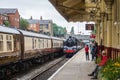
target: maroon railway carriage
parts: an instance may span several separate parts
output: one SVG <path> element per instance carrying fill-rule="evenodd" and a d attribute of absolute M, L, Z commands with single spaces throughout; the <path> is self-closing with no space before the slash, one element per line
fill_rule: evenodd
<path fill-rule="evenodd" d="M 62 54 L 60 53 L 63 47 L 63 39 L 58 38 L 54 37 L 47 36 L 45 35 L 32 32 L 22 30 L 18 29 L 11 28 L 0 26 L 0 79 L 6 76 L 8 76 L 12 73 L 16 72 L 20 70 L 24 70 L 28 68 L 34 63 L 41 63 L 50 59 L 54 58 L 56 56 L 61 56 Z"/>

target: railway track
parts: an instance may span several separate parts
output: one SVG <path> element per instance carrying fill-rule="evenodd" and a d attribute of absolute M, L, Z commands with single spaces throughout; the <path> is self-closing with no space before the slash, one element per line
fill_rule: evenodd
<path fill-rule="evenodd" d="M 46 72 L 56 65 L 57 65 L 61 62 L 63 61 L 63 65 L 68 59 L 65 58 L 65 56 L 62 57 L 57 59 L 55 59 L 40 66 L 35 68 L 34 69 L 29 71 L 26 73 L 21 74 L 9 80 L 47 80 L 45 79 L 39 79 L 39 76 Z M 60 67 L 60 66 L 59 65 L 59 67 Z M 48 73 L 49 75 L 49 72 Z M 49 76 L 48 75 L 48 77 L 49 77 Z M 44 77 L 43 76 L 43 78 L 44 78 Z"/>

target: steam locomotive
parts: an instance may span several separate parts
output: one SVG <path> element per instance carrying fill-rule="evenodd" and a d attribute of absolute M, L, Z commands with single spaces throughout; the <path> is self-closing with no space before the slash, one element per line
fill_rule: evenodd
<path fill-rule="evenodd" d="M 71 57 L 81 48 L 80 41 L 76 38 L 71 36 L 70 35 L 68 39 L 65 40 L 67 41 L 64 41 L 64 47 L 63 51 L 66 55 L 66 57 Z"/>
<path fill-rule="evenodd" d="M 0 79 L 1 79 L 6 76 L 8 76 L 12 73 L 19 71 L 24 70 L 28 68 L 34 63 L 41 63 L 47 60 L 52 59 L 57 56 L 59 56 L 63 55 L 62 51 L 63 47 L 63 43 L 64 39 L 59 38 L 55 37 L 51 37 L 46 35 L 36 33 L 23 30 L 11 28 L 6 27 L 2 26 L 0 26 Z"/>

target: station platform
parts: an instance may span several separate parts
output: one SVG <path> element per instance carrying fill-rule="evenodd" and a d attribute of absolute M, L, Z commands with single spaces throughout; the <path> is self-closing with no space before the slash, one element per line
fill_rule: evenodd
<path fill-rule="evenodd" d="M 95 66 L 95 62 L 93 61 L 91 61 L 91 53 L 90 55 L 89 53 L 90 61 L 86 61 L 85 52 L 84 49 L 81 50 L 78 52 L 68 61 L 60 68 L 47 80 L 91 80 L 91 77 L 87 75 L 90 73 L 91 73 L 91 70 L 92 72 Z"/>

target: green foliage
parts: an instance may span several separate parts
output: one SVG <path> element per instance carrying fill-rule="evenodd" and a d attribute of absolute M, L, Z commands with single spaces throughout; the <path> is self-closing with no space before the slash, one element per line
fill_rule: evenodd
<path fill-rule="evenodd" d="M 101 59 L 101 56 L 98 56 L 96 60 L 96 64 L 100 63 Z"/>
<path fill-rule="evenodd" d="M 71 30 L 71 34 L 74 34 L 74 27 L 72 27 Z"/>
<path fill-rule="evenodd" d="M 64 36 L 66 33 L 66 28 L 64 28 L 60 26 L 56 25 L 58 24 L 53 23 L 53 32 L 54 36 L 58 36 L 59 37 Z"/>
<path fill-rule="evenodd" d="M 64 33 L 66 36 L 67 33 L 66 26 L 64 29 Z"/>
<path fill-rule="evenodd" d="M 23 29 L 27 29 L 27 28 L 29 24 L 30 23 L 26 22 L 28 21 L 22 18 L 20 20 L 20 28 Z"/>
<path fill-rule="evenodd" d="M 6 26 L 10 26 L 10 25 L 9 21 L 4 21 L 4 25 Z"/>
<path fill-rule="evenodd" d="M 104 75 L 102 77 L 108 78 L 108 80 L 118 80 L 116 79 L 120 78 L 120 60 L 119 62 L 120 58 L 119 57 L 119 60 L 117 61 L 116 62 L 110 59 L 109 59 L 107 63 L 103 68 L 101 71 L 101 73 Z"/>

